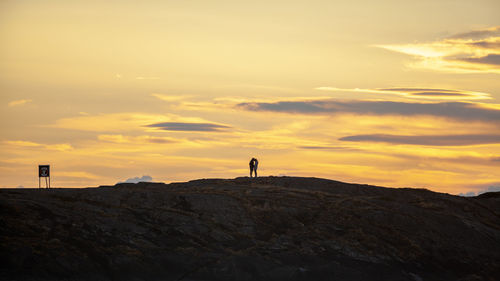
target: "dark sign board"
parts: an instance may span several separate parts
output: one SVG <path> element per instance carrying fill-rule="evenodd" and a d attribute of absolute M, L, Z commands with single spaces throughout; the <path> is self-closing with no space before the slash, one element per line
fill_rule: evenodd
<path fill-rule="evenodd" d="M 39 177 L 50 177 L 50 165 L 39 165 Z"/>

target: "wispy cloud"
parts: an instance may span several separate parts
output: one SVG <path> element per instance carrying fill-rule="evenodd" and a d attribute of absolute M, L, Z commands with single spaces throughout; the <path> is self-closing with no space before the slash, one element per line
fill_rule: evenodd
<path fill-rule="evenodd" d="M 89 115 L 79 116 L 59 119 L 53 124 L 48 126 L 51 127 L 75 130 L 103 132 L 112 132 L 139 129 L 145 124 L 150 124 L 156 122 L 166 121 L 175 118 L 175 116 L 167 115 L 159 115 L 140 113 L 134 112 L 136 113 L 119 113 L 109 114 Z"/>
<path fill-rule="evenodd" d="M 150 95 L 152 96 L 159 99 L 163 101 L 170 102 L 179 102 L 193 97 L 194 96 L 188 95 L 178 95 L 164 94 L 154 93 Z"/>
<path fill-rule="evenodd" d="M 488 54 L 488 55 L 480 57 L 467 57 L 459 59 L 463 61 L 473 63 L 488 64 L 493 65 L 500 66 L 500 54 Z"/>
<path fill-rule="evenodd" d="M 237 104 L 245 103 L 249 101 L 248 97 L 229 96 L 225 97 L 221 97 L 215 98 L 209 101 L 181 101 L 175 105 L 175 109 L 180 110 L 184 110 L 200 112 L 215 112 L 219 113 L 222 111 L 234 111 Z M 288 101 L 315 100 L 322 100 L 330 98 L 326 95 L 325 95 L 323 96 L 295 97 L 289 97 L 263 96 L 254 96 L 251 101 L 254 102 L 270 102 L 279 101 L 285 99 Z"/>
<path fill-rule="evenodd" d="M 486 93 L 462 90 L 435 88 L 411 87 L 380 88 L 370 89 L 365 89 L 355 88 L 351 89 L 347 88 L 325 87 L 317 87 L 316 90 L 335 92 L 356 92 L 361 93 L 384 94 L 396 95 L 413 99 L 446 100 L 472 100 L 491 99 L 490 94 Z"/>
<path fill-rule="evenodd" d="M 120 134 L 105 134 L 96 136 L 99 141 L 97 145 L 106 146 L 106 143 L 112 143 L 114 148 L 123 151 L 137 151 L 139 150 L 151 152 L 160 150 L 167 147 L 169 150 L 178 149 L 203 148 L 220 144 L 219 140 L 203 137 L 205 138 L 195 138 L 163 137 L 147 135 L 132 136 Z"/>
<path fill-rule="evenodd" d="M 70 144 L 62 143 L 64 144 L 58 144 L 46 145 L 46 148 L 59 151 L 69 151 L 74 149 L 72 145 Z"/>
<path fill-rule="evenodd" d="M 3 141 L 3 143 L 8 145 L 22 147 L 39 147 L 44 146 L 41 144 L 29 141 L 15 140 L 6 140 L 8 141 Z"/>
<path fill-rule="evenodd" d="M 164 144 L 168 144 L 178 142 L 176 139 L 164 137 L 146 136 L 125 136 L 120 134 L 116 134 L 112 135 L 108 134 L 109 135 L 99 135 L 98 138 L 101 141 L 109 142 L 114 143 L 121 143 L 125 144 L 130 143 L 145 143 Z"/>
<path fill-rule="evenodd" d="M 194 132 L 198 131 L 199 132 L 218 132 L 225 131 L 231 128 L 230 126 L 223 125 L 212 123 L 195 123 L 173 122 L 164 122 L 158 123 L 148 125 L 145 127 L 150 127 L 168 131 L 189 131 Z"/>
<path fill-rule="evenodd" d="M 500 73 L 500 26 L 485 29 L 472 31 L 458 34 L 435 42 L 400 44 L 385 45 L 383 44 L 375 46 L 381 48 L 414 56 L 415 61 L 409 65 L 410 67 L 421 68 L 452 72 L 483 72 Z"/>
<path fill-rule="evenodd" d="M 462 120 L 500 123 L 500 109 L 484 107 L 478 104 L 462 102 L 415 103 L 388 101 L 340 101 L 330 100 L 302 101 L 283 101 L 270 103 L 260 102 L 249 102 L 237 104 L 237 108 L 253 111 L 264 111 L 288 113 L 333 115 L 335 114 L 348 113 L 362 115 L 388 115 L 417 116 L 422 115 Z"/>
<path fill-rule="evenodd" d="M 46 144 L 38 143 L 30 141 L 18 140 L 7 140 L 2 142 L 3 144 L 14 147 L 23 148 L 33 148 L 45 150 L 46 150 L 69 151 L 74 149 L 72 145 L 70 144 L 65 143 L 55 144 Z"/>
<path fill-rule="evenodd" d="M 496 37 L 500 36 L 500 26 L 495 26 L 497 27 L 492 27 L 483 29 L 470 31 L 456 34 L 450 37 L 450 38 L 455 39 L 480 39 L 485 38 Z"/>
<path fill-rule="evenodd" d="M 96 115 L 78 116 L 67 118 L 63 118 L 56 121 L 54 124 L 48 126 L 51 127 L 85 131 L 104 132 L 139 131 L 138 130 L 142 131 L 146 128 L 155 126 L 147 126 L 153 124 L 157 124 L 165 122 L 180 123 L 211 123 L 201 118 L 180 116 L 173 114 L 153 114 L 134 112 L 123 112 L 125 113 L 102 114 Z"/>
<path fill-rule="evenodd" d="M 79 179 L 99 179 L 103 177 L 101 177 L 92 173 L 84 171 L 58 171 L 57 173 L 58 179 L 63 178 L 70 179 L 68 178 Z"/>
<path fill-rule="evenodd" d="M 8 103 L 9 108 L 10 107 L 21 106 L 31 102 L 33 101 L 30 99 L 22 99 L 20 100 L 15 100 Z"/>
<path fill-rule="evenodd" d="M 300 146 L 296 148 L 310 150 L 324 150 L 343 151 L 360 151 L 360 149 L 350 147 L 336 146 L 326 146 L 328 145 L 322 146 L 304 145 L 305 146 Z"/>
<path fill-rule="evenodd" d="M 356 135 L 343 137 L 339 139 L 340 141 L 363 142 L 381 142 L 395 144 L 423 145 L 436 146 L 461 146 L 487 144 L 500 144 L 500 134 L 476 134 L 454 135 L 427 135 L 419 136 L 421 135 L 413 136 L 401 135 L 379 134 L 369 134 L 367 135 Z"/>

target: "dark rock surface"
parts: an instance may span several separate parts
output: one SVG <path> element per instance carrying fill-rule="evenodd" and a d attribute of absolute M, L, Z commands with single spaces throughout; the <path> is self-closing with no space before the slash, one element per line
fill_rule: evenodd
<path fill-rule="evenodd" d="M 111 187 L 39 190 L 33 189 L 0 189 L 0 280 L 413 280 L 500 280 L 500 193 L 488 193 L 471 199 L 419 189 L 394 189 L 344 183 L 314 178 L 264 177 L 255 179 L 246 178 L 197 180 L 185 183 L 162 184 L 158 183 L 122 184 Z"/>

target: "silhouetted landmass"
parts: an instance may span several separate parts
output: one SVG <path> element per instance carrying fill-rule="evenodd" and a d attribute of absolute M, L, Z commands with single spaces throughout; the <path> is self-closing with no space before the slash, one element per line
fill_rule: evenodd
<path fill-rule="evenodd" d="M 278 177 L 211 179 L 169 184 L 153 183 L 121 184 L 111 187 L 39 190 L 19 189 L 0 190 L 0 280 L 376 280 L 497 280 L 500 275 L 500 192 L 483 194 L 476 197 L 468 198 L 410 188 L 397 189 L 351 184 L 314 178 Z"/>

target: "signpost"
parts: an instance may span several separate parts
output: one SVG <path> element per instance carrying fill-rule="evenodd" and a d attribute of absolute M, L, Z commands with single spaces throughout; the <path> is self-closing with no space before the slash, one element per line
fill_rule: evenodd
<path fill-rule="evenodd" d="M 45 178 L 46 188 L 50 188 L 50 165 L 39 165 L 39 188 L 41 188 L 41 179 L 42 177 Z M 47 180 L 48 178 L 48 182 Z"/>

